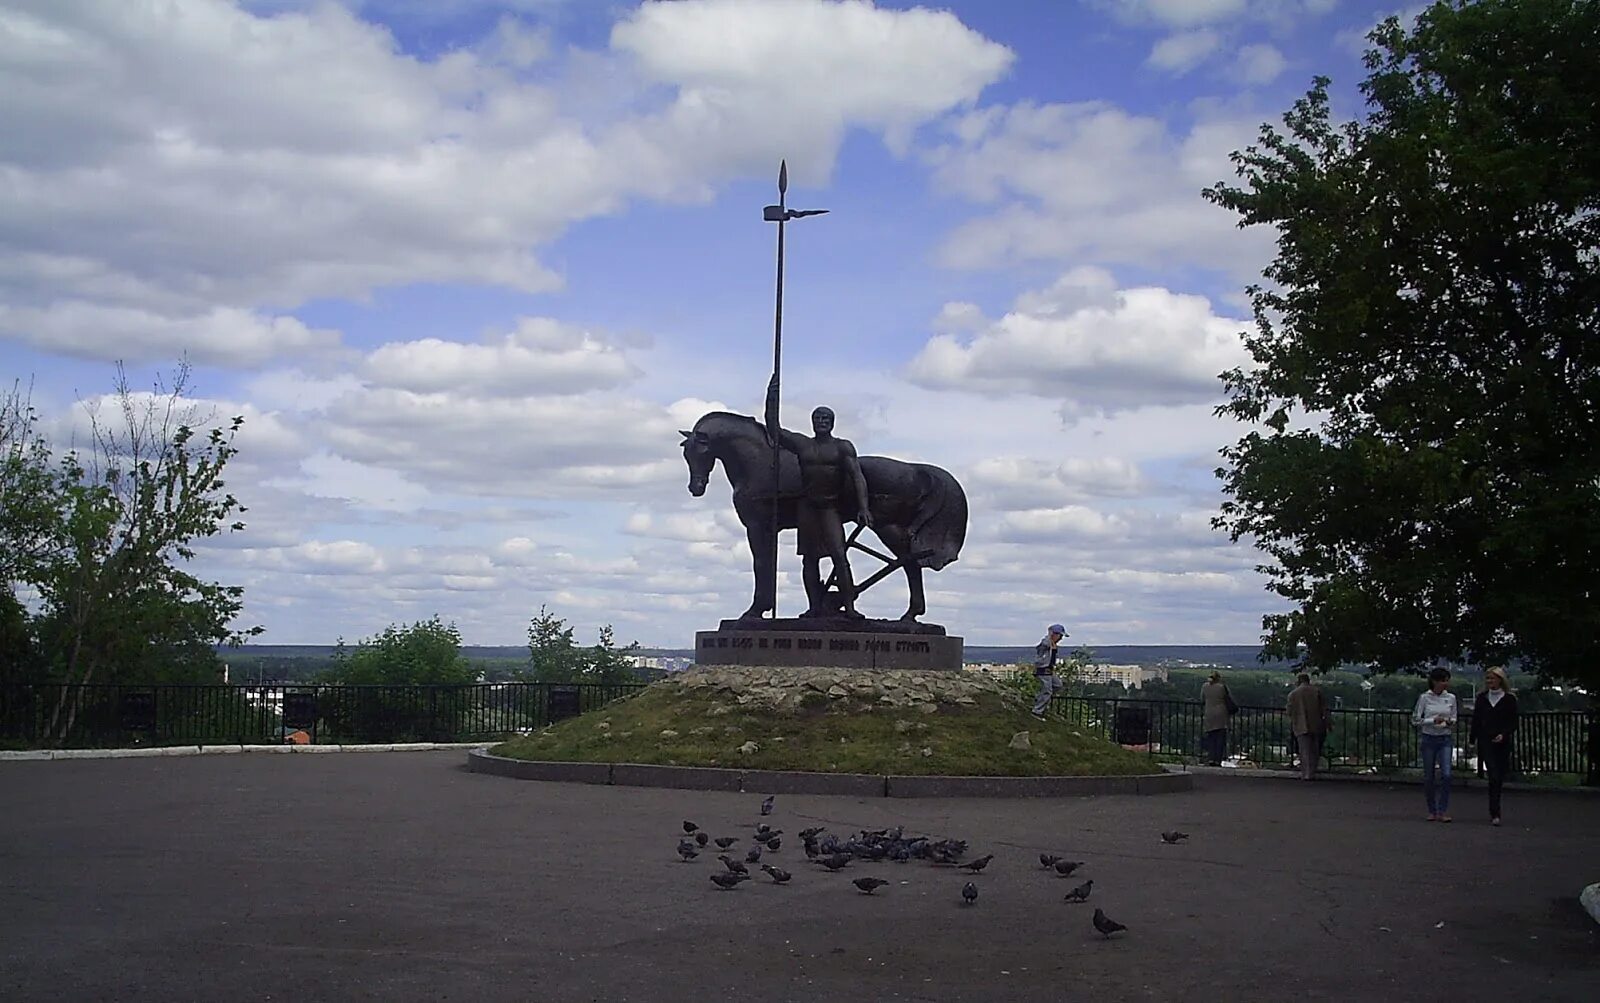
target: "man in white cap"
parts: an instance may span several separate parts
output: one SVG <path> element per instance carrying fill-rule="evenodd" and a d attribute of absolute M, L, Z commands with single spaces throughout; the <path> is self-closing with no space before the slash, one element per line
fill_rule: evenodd
<path fill-rule="evenodd" d="M 1032 715 L 1041 720 L 1045 720 L 1045 713 L 1055 693 L 1064 687 L 1062 679 L 1056 674 L 1057 650 L 1060 642 L 1067 634 L 1062 624 L 1056 623 L 1049 626 L 1047 634 L 1036 647 L 1034 670 L 1041 687 L 1032 710 Z"/>

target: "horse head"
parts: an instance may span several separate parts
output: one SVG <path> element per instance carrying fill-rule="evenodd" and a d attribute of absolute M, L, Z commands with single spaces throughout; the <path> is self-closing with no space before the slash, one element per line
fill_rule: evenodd
<path fill-rule="evenodd" d="M 682 447 L 685 460 L 689 470 L 688 491 L 697 498 L 704 495 L 716 458 L 711 449 L 709 437 L 706 432 L 697 429 L 693 431 L 679 431 L 683 438 Z"/>

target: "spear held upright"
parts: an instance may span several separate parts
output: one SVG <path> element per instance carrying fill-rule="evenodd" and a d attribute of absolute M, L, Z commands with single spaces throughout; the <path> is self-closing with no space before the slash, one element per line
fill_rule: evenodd
<path fill-rule="evenodd" d="M 763 207 L 763 220 L 778 223 L 776 286 L 772 383 L 775 395 L 781 391 L 782 328 L 785 240 L 785 225 L 787 221 L 828 212 L 828 210 L 795 210 L 786 208 L 786 193 L 788 185 L 786 160 L 780 162 L 778 179 L 779 203 Z M 773 619 L 777 617 L 777 580 L 780 503 L 779 479 L 781 450 L 775 430 L 768 429 L 768 439 L 771 446 L 771 472 L 773 492 L 772 527 L 768 570 Z"/>

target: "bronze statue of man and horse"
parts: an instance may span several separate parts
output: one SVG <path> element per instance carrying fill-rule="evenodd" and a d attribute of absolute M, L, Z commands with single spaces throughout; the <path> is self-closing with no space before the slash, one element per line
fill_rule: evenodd
<path fill-rule="evenodd" d="M 807 557 L 808 613 L 814 616 L 851 609 L 852 592 L 863 591 L 897 568 L 905 570 L 910 600 L 901 621 L 910 622 L 926 612 L 922 569 L 939 570 L 957 559 L 965 536 L 968 513 L 966 496 L 955 478 L 940 467 L 870 455 L 854 457 L 865 484 L 868 511 L 863 521 L 857 490 L 842 490 L 831 500 L 838 519 L 859 524 L 848 544 L 884 560 L 887 565 L 854 590 L 842 561 L 835 557 L 833 572 L 843 591 L 813 581 L 816 551 Z M 720 461 L 731 486 L 735 510 L 747 533 L 755 581 L 753 601 L 740 619 L 758 619 L 775 608 L 771 572 L 774 508 L 778 530 L 796 528 L 816 513 L 808 511 L 807 487 L 795 451 L 794 433 L 783 433 L 790 441 L 780 452 L 776 486 L 772 474 L 772 440 L 765 425 L 751 417 L 728 412 L 708 412 L 690 430 L 681 432 L 683 453 L 689 472 L 688 492 L 702 497 L 714 467 Z M 892 557 L 888 557 L 859 542 L 859 534 L 868 525 Z M 831 411 L 826 425 L 831 433 Z"/>

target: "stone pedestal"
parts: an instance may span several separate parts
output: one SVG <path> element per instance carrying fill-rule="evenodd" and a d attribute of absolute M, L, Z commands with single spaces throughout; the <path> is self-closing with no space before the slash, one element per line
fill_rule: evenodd
<path fill-rule="evenodd" d="M 960 670 L 963 663 L 963 638 L 945 635 L 944 628 L 934 624 L 904 624 L 897 621 L 788 619 L 784 620 L 723 621 L 720 629 L 696 632 L 695 652 L 697 665 L 723 665 L 789 667 L 822 667 L 863 669 Z"/>

